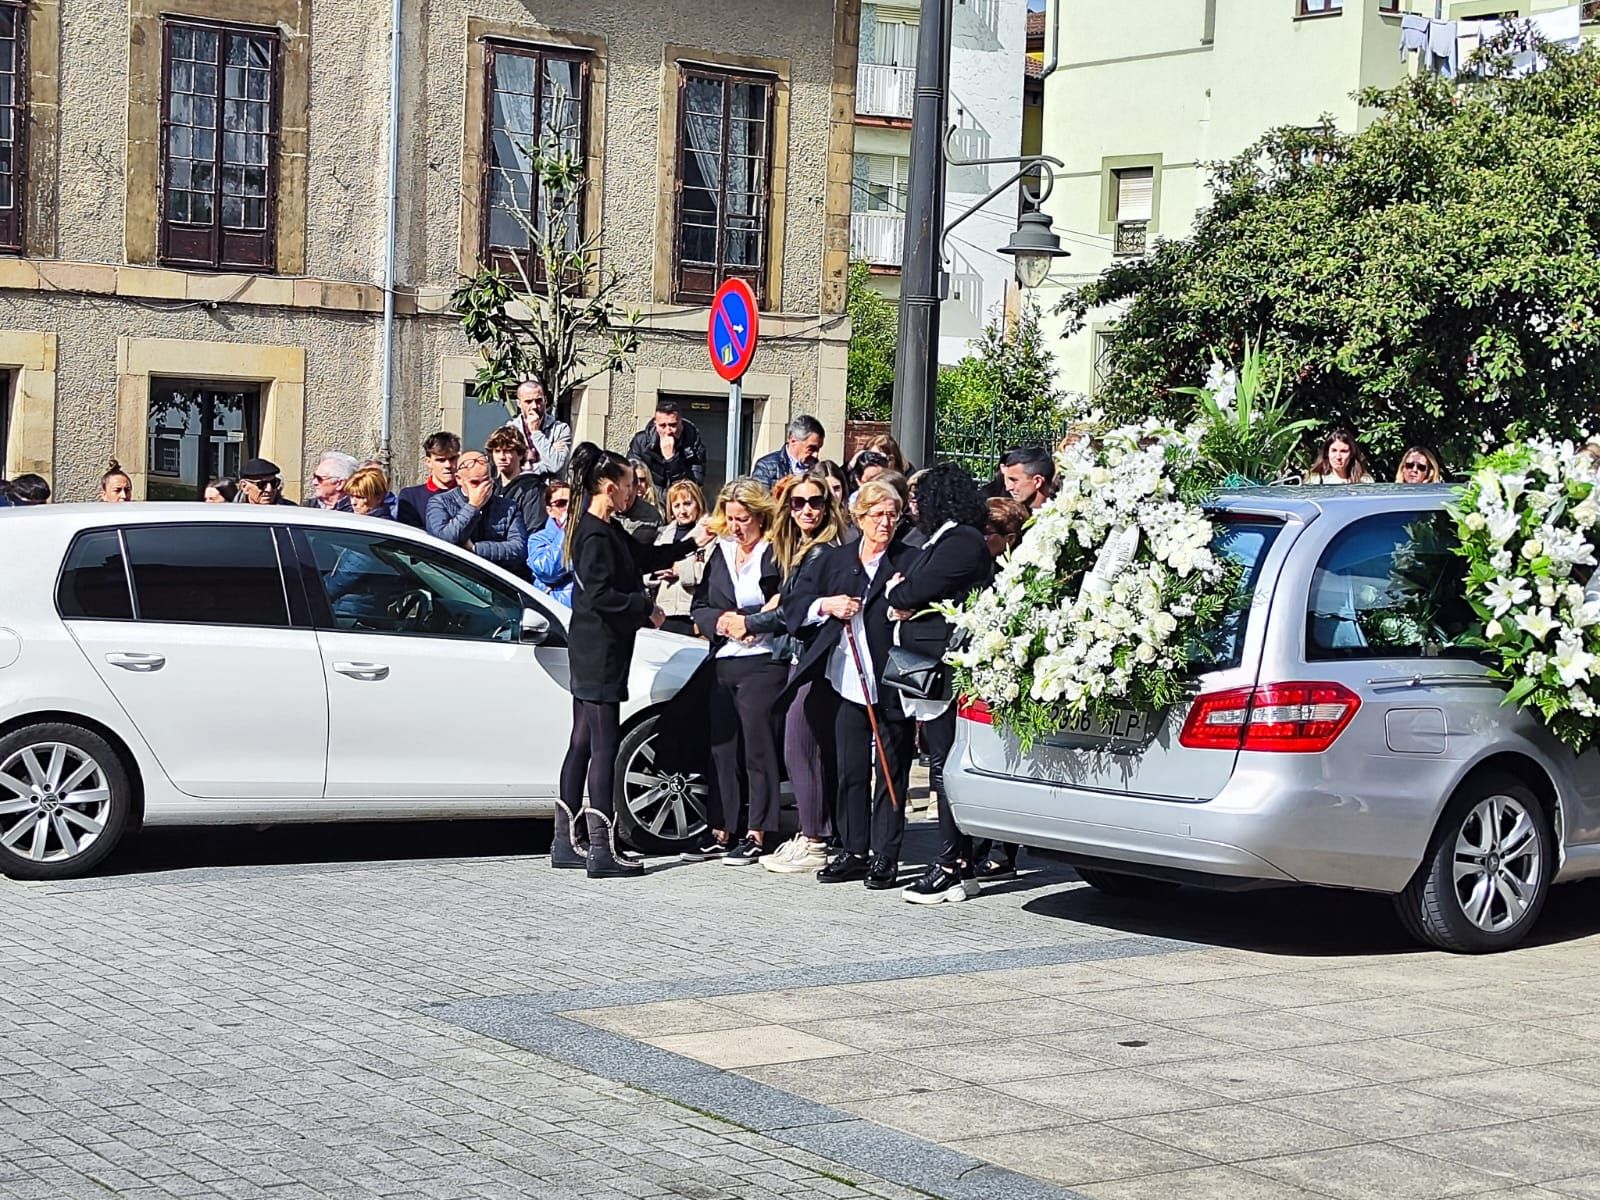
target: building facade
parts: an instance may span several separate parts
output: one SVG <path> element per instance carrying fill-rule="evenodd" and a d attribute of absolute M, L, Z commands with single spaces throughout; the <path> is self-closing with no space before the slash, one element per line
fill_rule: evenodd
<path fill-rule="evenodd" d="M 915 0 L 900 4 L 866 3 L 861 7 L 851 227 L 852 258 L 870 265 L 876 290 L 891 298 L 898 298 L 904 238 L 919 11 Z M 956 131 L 948 143 L 954 159 L 1011 158 L 1021 154 L 1026 42 L 1027 0 L 956 0 L 951 7 L 950 91 L 949 118 Z M 1003 315 L 1013 280 L 1013 263 L 997 252 L 1016 227 L 1017 193 L 1014 185 L 989 201 L 950 236 L 948 247 L 949 294 L 941 308 L 940 359 L 949 363 L 961 358 L 986 324 Z M 1013 171 L 1014 167 L 951 165 L 946 175 L 946 224 L 981 200 Z"/>
<path fill-rule="evenodd" d="M 112 455 L 131 473 L 137 497 L 191 499 L 208 475 L 229 474 L 255 454 L 278 462 L 295 497 L 320 451 L 336 447 L 364 457 L 382 452 L 391 46 L 389 0 L 0 0 L 0 441 L 6 476 L 36 470 L 66 499 L 88 497 Z M 510 211 L 534 212 L 537 187 L 522 147 L 561 126 L 588 163 L 580 231 L 602 233 L 601 266 L 625 277 L 624 301 L 645 314 L 645 341 L 632 370 L 596 379 L 569 399 L 576 435 L 622 448 L 663 396 L 679 399 L 702 427 L 719 476 L 728 389 L 708 366 L 704 336 L 710 290 L 729 275 L 747 278 L 761 299 L 764 343 L 745 382 L 749 455 L 776 446 L 792 413 L 814 412 L 833 430 L 843 428 L 848 332 L 845 310 L 858 0 L 800 0 L 733 10 L 658 0 L 402 0 L 399 39 L 398 211 L 390 448 L 398 483 L 420 475 L 419 440 L 441 426 L 477 445 L 505 411 L 471 397 L 475 357 L 447 306 L 451 289 L 484 262 L 527 254 L 526 235 Z"/>
<path fill-rule="evenodd" d="M 1042 149 L 1064 160 L 1046 209 L 1072 257 L 1056 267 L 1039 299 L 1047 314 L 1065 290 L 1090 281 L 1119 258 L 1141 255 L 1157 236 L 1183 237 L 1211 198 L 1205 164 L 1234 157 L 1274 126 L 1317 124 L 1327 114 L 1339 128 L 1355 132 L 1374 116 L 1353 98 L 1361 88 L 1394 86 L 1419 65 L 1399 54 L 1401 21 L 1408 12 L 1454 20 L 1492 16 L 1527 17 L 1573 6 L 1570 0 L 1388 0 L 1093 0 L 1069 4 L 1054 0 L 1049 17 L 1059 20 L 1059 66 L 1046 81 Z M 1097 365 L 1114 330 L 1117 311 L 1093 312 L 1087 329 L 1055 343 L 1062 389 L 1093 396 Z M 1585 31 L 1600 30 L 1600 3 L 1582 5 Z"/>

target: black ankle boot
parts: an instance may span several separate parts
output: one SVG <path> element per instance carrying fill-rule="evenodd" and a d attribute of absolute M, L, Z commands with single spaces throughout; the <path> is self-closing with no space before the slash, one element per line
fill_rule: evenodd
<path fill-rule="evenodd" d="M 558 800 L 554 819 L 555 830 L 550 853 L 552 867 L 558 869 L 583 869 L 586 865 L 587 843 L 575 839 L 574 834 L 579 832 L 572 812 Z"/>
<path fill-rule="evenodd" d="M 613 837 L 614 825 L 612 821 L 601 814 L 588 810 L 587 815 L 587 824 L 589 839 L 586 861 L 588 878 L 638 877 L 644 874 L 643 863 L 619 852 Z"/>

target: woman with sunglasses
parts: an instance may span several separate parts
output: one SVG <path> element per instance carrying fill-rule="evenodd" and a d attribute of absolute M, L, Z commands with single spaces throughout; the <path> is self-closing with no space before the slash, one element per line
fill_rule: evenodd
<path fill-rule="evenodd" d="M 803 475 L 781 479 L 774 493 L 781 507 L 771 541 L 783 579 L 777 605 L 746 619 L 749 631 L 776 634 L 774 657 L 788 665 L 792 682 L 795 662 L 818 627 L 801 628 L 802 638 L 787 634 L 790 625 L 800 625 L 811 599 L 806 579 L 827 549 L 842 544 L 849 522 L 824 470 L 818 467 Z M 775 873 L 813 873 L 827 865 L 827 844 L 833 833 L 831 802 L 834 791 L 832 732 L 836 703 L 831 688 L 801 682 L 785 712 L 783 755 L 795 797 L 800 829 L 796 836 L 759 860 L 764 868 Z M 796 596 L 807 597 L 797 605 Z"/>
<path fill-rule="evenodd" d="M 565 540 L 571 501 L 571 487 L 566 481 L 554 476 L 547 476 L 544 481 L 542 508 L 546 516 L 546 524 L 528 538 L 527 564 L 535 586 L 570 608 L 572 604 L 573 578 L 570 566 L 565 557 Z"/>
<path fill-rule="evenodd" d="M 1409 447 L 1401 457 L 1395 481 L 1404 484 L 1426 484 L 1443 482 L 1445 473 L 1440 460 L 1429 448 L 1418 445 Z"/>

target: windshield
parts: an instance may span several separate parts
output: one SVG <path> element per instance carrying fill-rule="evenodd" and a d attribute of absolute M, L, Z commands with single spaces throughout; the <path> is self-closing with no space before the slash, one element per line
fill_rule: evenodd
<path fill-rule="evenodd" d="M 1254 593 L 1267 553 L 1284 526 L 1281 520 L 1268 516 L 1217 514 L 1220 528 L 1212 544 L 1213 548 L 1239 565 L 1241 574 L 1238 602 L 1212 635 L 1206 639 L 1207 653 L 1196 658 L 1196 665 L 1206 670 L 1231 669 L 1241 664 L 1244 639 Z"/>

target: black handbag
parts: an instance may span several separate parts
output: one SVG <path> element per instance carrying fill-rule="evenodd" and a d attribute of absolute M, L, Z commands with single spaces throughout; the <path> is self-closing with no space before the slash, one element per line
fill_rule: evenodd
<path fill-rule="evenodd" d="M 941 687 L 942 661 L 895 644 L 889 648 L 881 682 L 906 697 L 923 700 L 936 700 Z"/>

